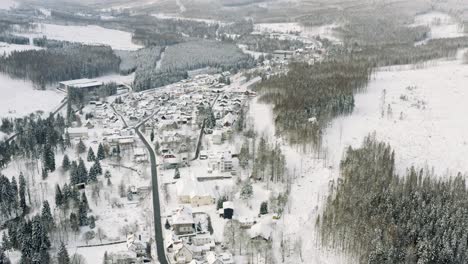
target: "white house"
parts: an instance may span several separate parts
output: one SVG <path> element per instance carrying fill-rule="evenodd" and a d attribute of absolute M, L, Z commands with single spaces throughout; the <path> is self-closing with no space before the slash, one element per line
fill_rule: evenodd
<path fill-rule="evenodd" d="M 175 234 L 179 236 L 188 235 L 194 235 L 195 233 L 195 223 L 193 218 L 192 209 L 191 207 L 187 206 L 183 206 L 177 210 L 175 214 L 172 218 L 172 226 Z"/>
<path fill-rule="evenodd" d="M 178 263 L 180 264 L 189 263 L 193 260 L 193 252 L 185 245 L 184 245 L 179 249 L 178 249 L 174 255 L 174 260 Z"/>
<path fill-rule="evenodd" d="M 211 191 L 203 184 L 199 183 L 193 176 L 191 177 L 186 177 L 178 181 L 176 184 L 177 198 L 178 196 L 179 203 L 186 204 L 191 204 L 193 208 L 205 205 L 210 205 L 215 202 L 215 198 Z"/>

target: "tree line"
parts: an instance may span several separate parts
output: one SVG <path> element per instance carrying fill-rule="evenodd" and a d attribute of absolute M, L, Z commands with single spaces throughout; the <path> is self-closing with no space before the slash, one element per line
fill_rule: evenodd
<path fill-rule="evenodd" d="M 224 71 L 229 71 L 236 72 L 240 69 L 253 67 L 255 64 L 255 60 L 249 56 L 244 54 L 234 45 L 215 41 L 198 40 L 170 46 L 165 48 L 164 55 L 158 65 L 159 56 L 149 56 L 136 70 L 135 75 L 134 88 L 139 91 L 162 86 L 188 78 L 188 71 L 206 67 L 212 67 Z"/>
<path fill-rule="evenodd" d="M 322 130 L 333 117 L 349 114 L 354 110 L 354 93 L 365 87 L 370 79 L 373 68 L 371 64 L 364 60 L 349 59 L 331 60 L 311 65 L 304 63 L 290 63 L 288 73 L 275 76 L 263 81 L 257 88 L 262 92 L 261 101 L 274 104 L 275 119 L 277 134 L 288 136 L 291 142 L 298 143 L 313 141 L 317 145 L 320 141 L 320 135 Z"/>
<path fill-rule="evenodd" d="M 110 47 L 106 46 L 96 46 L 76 44 L 67 44 L 62 47 L 52 48 L 41 50 L 14 51 L 8 56 L 4 56 L 0 57 L 0 71 L 8 74 L 14 78 L 29 79 L 37 86 L 44 89 L 46 85 L 70 79 L 91 78 L 96 77 L 111 72 L 119 72 L 120 59 L 115 55 Z"/>
<path fill-rule="evenodd" d="M 324 245 L 342 249 L 357 257 L 360 263 L 468 263 L 468 236 L 466 232 L 468 225 L 468 194 L 464 175 L 459 174 L 443 179 L 437 178 L 429 171 L 412 167 L 408 169 L 404 176 L 400 176 L 395 173 L 395 153 L 389 145 L 378 141 L 373 137 L 367 137 L 361 147 L 355 149 L 349 147 L 340 165 L 341 177 L 332 187 L 324 211 L 317 221 L 321 239 Z"/>

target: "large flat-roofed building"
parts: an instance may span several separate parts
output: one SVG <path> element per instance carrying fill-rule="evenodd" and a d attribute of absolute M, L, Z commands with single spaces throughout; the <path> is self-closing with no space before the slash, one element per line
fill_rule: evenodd
<path fill-rule="evenodd" d="M 88 91 L 88 92 L 94 90 L 103 86 L 103 82 L 101 82 L 89 79 L 83 78 L 85 79 L 80 79 L 67 81 L 61 82 L 59 83 L 60 87 L 60 88 L 65 89 L 67 90 L 71 88 L 74 89 L 78 89 Z"/>
<path fill-rule="evenodd" d="M 64 81 L 59 83 L 59 87 L 67 92 L 69 98 L 71 98 L 75 102 L 79 101 L 79 102 L 83 103 L 91 100 L 95 100 L 99 98 L 99 92 L 105 83 L 94 80 L 88 79 L 78 79 L 76 80 Z"/>

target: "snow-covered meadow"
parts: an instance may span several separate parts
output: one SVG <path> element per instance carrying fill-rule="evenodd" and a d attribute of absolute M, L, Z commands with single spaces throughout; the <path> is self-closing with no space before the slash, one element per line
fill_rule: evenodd
<path fill-rule="evenodd" d="M 336 43 L 340 42 L 340 40 L 333 30 L 339 26 L 336 24 L 329 24 L 318 26 L 308 27 L 310 26 L 304 26 L 299 23 L 290 22 L 292 23 L 260 23 L 254 25 L 254 31 L 260 33 L 273 33 L 288 34 L 297 35 L 301 37 L 306 39 L 310 39 L 316 37 L 326 38 Z"/>
<path fill-rule="evenodd" d="M 16 51 L 34 50 L 38 50 L 42 49 L 42 48 L 31 45 L 25 45 L 11 44 L 3 42 L 0 42 L 0 56 L 4 56 L 3 55 L 7 56 L 11 54 L 11 52 Z"/>
<path fill-rule="evenodd" d="M 336 119 L 327 130 L 325 139 L 333 165 L 337 165 L 341 158 L 344 147 L 348 145 L 359 146 L 365 136 L 371 133 L 375 132 L 378 139 L 390 143 L 396 152 L 396 164 L 400 173 L 412 165 L 419 167 L 434 167 L 436 174 L 444 174 L 448 169 L 454 173 L 459 171 L 463 173 L 468 172 L 468 165 L 464 159 L 468 154 L 468 123 L 464 122 L 464 116 L 468 111 L 468 90 L 466 86 L 468 79 L 468 65 L 463 64 L 461 60 L 452 60 L 448 61 L 438 61 L 427 67 L 418 69 L 410 66 L 386 68 L 380 69 L 376 74 L 365 92 L 356 96 L 356 107 L 352 115 Z"/>
<path fill-rule="evenodd" d="M 0 9 L 8 10 L 12 8 L 14 8 L 19 4 L 13 0 L 1 0 L 0 3 Z"/>
<path fill-rule="evenodd" d="M 438 12 L 431 12 L 422 14 L 415 17 L 414 23 L 409 26 L 426 26 L 430 28 L 430 32 L 426 39 L 416 44 L 423 44 L 431 39 L 454 38 L 465 36 L 463 25 L 459 23 L 456 19 L 449 15 L 444 13 Z"/>
<path fill-rule="evenodd" d="M 287 259 L 287 263 L 297 263 L 302 262 L 301 259 L 308 260 L 312 263 L 325 264 L 329 264 L 348 263 L 349 258 L 338 251 L 333 250 L 329 250 L 320 246 L 317 239 L 315 221 L 325 201 L 328 191 L 329 182 L 337 177 L 338 171 L 326 166 L 325 160 L 317 159 L 315 155 L 311 153 L 305 154 L 298 148 L 293 147 L 279 139 L 277 143 L 281 143 L 281 148 L 287 163 L 287 170 L 292 176 L 291 194 L 288 199 L 287 207 L 281 218 L 276 224 L 273 241 L 274 254 L 278 262 L 282 262 L 280 252 L 281 245 L 280 243 L 283 238 L 287 249 L 292 252 Z M 255 125 L 255 129 L 259 134 L 274 140 L 274 131 L 275 131 L 273 110 L 271 105 L 263 104 L 258 102 L 258 97 L 250 103 L 250 115 Z M 301 251 L 302 256 L 297 252 Z"/>
<path fill-rule="evenodd" d="M 37 24 L 37 29 L 29 33 L 18 33 L 17 35 L 33 38 L 34 37 L 41 37 L 45 36 L 50 39 L 74 42 L 78 42 L 86 44 L 108 45 L 117 50 L 137 50 L 143 47 L 132 43 L 132 34 L 129 32 L 104 28 L 99 26 L 91 25 L 81 26 L 46 24 L 39 23 L 41 24 Z"/>
<path fill-rule="evenodd" d="M 4 74 L 0 74 L 0 91 L 1 95 L 0 102 L 0 117 L 21 117 L 23 116 L 39 110 L 47 113 L 56 109 L 65 95 L 55 90 L 38 90 L 34 89 L 32 82 L 14 79 Z"/>

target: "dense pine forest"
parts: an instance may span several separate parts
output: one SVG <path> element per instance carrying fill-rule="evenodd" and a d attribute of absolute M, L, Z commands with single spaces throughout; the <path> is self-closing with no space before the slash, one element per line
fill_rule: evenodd
<path fill-rule="evenodd" d="M 468 227 L 468 192 L 466 188 L 465 176 L 459 174 L 447 179 L 438 179 L 428 171 L 410 168 L 404 177 L 395 174 L 395 155 L 390 146 L 368 137 L 359 149 L 349 148 L 341 164 L 341 177 L 336 185 L 332 189 L 322 216 L 317 220 L 323 244 L 345 250 L 358 257 L 361 263 L 468 263 L 468 237 L 466 231 Z"/>
<path fill-rule="evenodd" d="M 135 51 L 126 51 L 116 50 L 115 52 L 121 60 L 120 69 L 121 74 L 129 74 L 136 71 L 138 69 L 148 69 L 152 67 L 154 68 L 157 67 L 157 63 L 160 59 L 163 48 L 156 46 L 145 48 Z"/>
<path fill-rule="evenodd" d="M 25 45 L 29 44 L 29 39 L 25 37 L 17 36 L 9 34 L 0 34 L 0 42 L 6 42 L 4 43 L 14 44 Z"/>
<path fill-rule="evenodd" d="M 273 104 L 276 117 L 275 121 L 278 134 L 288 136 L 291 142 L 302 143 L 312 140 L 315 144 L 319 143 L 322 128 L 327 125 L 330 120 L 336 116 L 351 113 L 354 107 L 354 93 L 365 87 L 369 81 L 372 71 L 372 66 L 365 60 L 352 60 L 328 61 L 312 65 L 304 63 L 294 63 L 289 66 L 289 71 L 285 74 L 272 77 L 261 84 L 259 89 L 264 93 L 260 100 Z"/>
<path fill-rule="evenodd" d="M 229 71 L 236 72 L 240 69 L 253 67 L 255 64 L 255 60 L 249 56 L 242 53 L 242 51 L 233 44 L 203 40 L 199 40 L 182 43 L 165 48 L 164 55 L 161 55 L 161 60 L 159 64 L 157 63 L 159 58 L 159 53 L 155 51 L 148 55 L 136 69 L 134 85 L 135 89 L 139 91 L 162 86 L 179 81 L 188 77 L 187 71 L 207 67 L 212 67 L 224 71 Z"/>
<path fill-rule="evenodd" d="M 115 55 L 110 47 L 106 46 L 95 46 L 76 44 L 66 44 L 60 47 L 50 48 L 43 50 L 37 50 L 15 51 L 8 56 L 4 56 L 0 57 L 0 71 L 4 72 L 15 78 L 28 79 L 41 88 L 45 88 L 46 85 L 65 80 L 96 77 L 111 72 L 119 72 L 120 59 Z"/>

